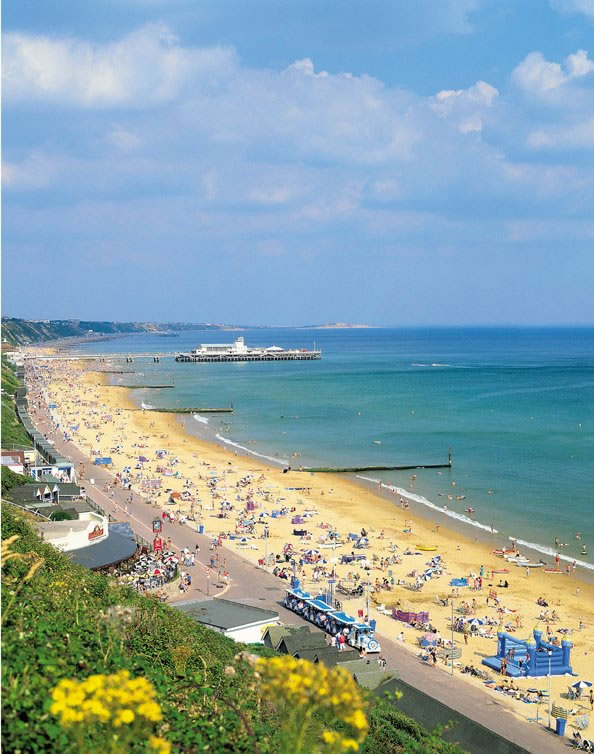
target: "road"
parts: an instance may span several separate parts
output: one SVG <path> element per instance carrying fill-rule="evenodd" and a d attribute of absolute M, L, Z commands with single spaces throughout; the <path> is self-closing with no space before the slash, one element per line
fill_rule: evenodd
<path fill-rule="evenodd" d="M 381 635 L 382 654 L 387 660 L 389 668 L 394 668 L 402 680 L 534 754 L 556 754 L 567 749 L 570 740 L 557 737 L 542 725 L 521 721 L 500 701 L 495 693 L 484 693 L 460 678 L 429 666 L 396 642 Z M 192 588 L 174 599 L 197 599 L 224 594 L 225 598 L 278 611 L 282 622 L 296 624 L 304 621 L 281 605 L 286 583 L 250 563 L 233 551 L 221 547 L 218 551 L 231 580 L 230 586 L 224 589 L 213 572 L 210 581 L 206 577 L 211 555 L 211 538 L 199 534 L 187 525 L 172 524 L 168 522 L 163 525 L 163 537 L 171 537 L 173 548 L 180 550 L 187 546 L 192 551 L 198 542 L 201 548 L 192 575 Z M 55 442 L 55 446 L 63 455 L 84 468 L 84 478 L 78 481 L 85 489 L 88 497 L 119 521 L 129 521 L 135 533 L 152 542 L 152 520 L 160 516 L 161 510 L 145 502 L 135 493 L 135 504 L 126 504 L 126 492 L 116 488 L 113 499 L 103 491 L 104 483 L 113 481 L 113 475 L 90 462 L 76 446 L 63 440 L 59 434 L 50 432 L 47 416 L 38 414 L 33 417 L 40 431 Z"/>

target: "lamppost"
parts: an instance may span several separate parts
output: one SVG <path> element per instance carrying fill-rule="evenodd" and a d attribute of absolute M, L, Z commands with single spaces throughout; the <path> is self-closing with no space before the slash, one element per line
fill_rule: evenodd
<path fill-rule="evenodd" d="M 265 569 L 267 573 L 268 571 L 268 544 L 269 530 L 268 525 L 265 525 L 264 533 L 265 543 Z"/>
<path fill-rule="evenodd" d="M 453 658 L 454 650 L 454 591 L 452 588 L 451 601 L 451 648 L 450 652 L 451 666 L 451 674 L 453 677 L 454 671 L 454 656 Z"/>
<path fill-rule="evenodd" d="M 551 692 L 551 670 L 552 650 L 548 648 L 547 652 L 548 656 L 548 724 L 549 730 L 551 727 L 551 711 L 552 707 Z"/>

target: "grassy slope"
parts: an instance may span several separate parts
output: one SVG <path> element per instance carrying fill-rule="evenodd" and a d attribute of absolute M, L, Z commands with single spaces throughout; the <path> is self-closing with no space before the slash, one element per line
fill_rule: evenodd
<path fill-rule="evenodd" d="M 1 384 L 2 389 L 1 404 L 1 431 L 2 447 L 9 449 L 15 446 L 23 445 L 28 446 L 32 445 L 30 439 L 16 414 L 14 400 L 14 396 L 19 383 L 17 378 L 12 368 L 3 357 L 2 361 Z"/>
<path fill-rule="evenodd" d="M 16 473 L 7 467 L 2 466 L 1 471 L 1 487 L 2 495 L 7 494 L 14 487 L 30 483 L 34 481 L 30 476 L 27 476 Z"/>
<path fill-rule="evenodd" d="M 3 665 L 3 750 L 14 752 L 65 752 L 68 740 L 53 718 L 46 713 L 51 690 L 60 679 L 68 677 L 84 678 L 91 674 L 126 668 L 134 675 L 144 675 L 155 684 L 166 722 L 165 737 L 181 752 L 251 752 L 256 737 L 261 754 L 275 751 L 276 722 L 273 709 L 263 714 L 250 687 L 251 677 L 240 672 L 231 678 L 222 673 L 239 648 L 236 643 L 201 626 L 179 612 L 113 583 L 107 578 L 76 565 L 52 547 L 42 542 L 25 515 L 10 506 L 2 505 L 2 539 L 18 533 L 19 539 L 12 548 L 46 559 L 31 581 L 26 582 L 11 608 L 6 610 L 12 591 L 31 563 L 10 562 L 2 581 L 2 602 L 5 613 L 2 637 Z M 458 748 L 432 737 L 386 701 L 371 700 L 370 718 L 371 732 L 363 750 L 369 754 L 407 751 L 460 753 Z M 228 706 L 230 701 L 239 705 L 253 729 L 254 737 L 247 736 L 238 715 Z M 116 606 L 133 608 L 132 622 L 124 623 L 110 615 Z"/>

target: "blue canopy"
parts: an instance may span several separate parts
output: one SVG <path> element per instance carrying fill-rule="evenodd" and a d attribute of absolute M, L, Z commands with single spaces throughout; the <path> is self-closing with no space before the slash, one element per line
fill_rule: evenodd
<path fill-rule="evenodd" d="M 297 588 L 293 589 L 285 589 L 289 594 L 303 600 L 312 600 L 312 595 Z"/>
<path fill-rule="evenodd" d="M 373 630 L 371 626 L 369 624 L 365 623 L 356 623 L 354 627 L 359 630 L 366 630 L 371 631 Z"/>
<path fill-rule="evenodd" d="M 455 578 L 450 580 L 450 585 L 454 587 L 464 587 L 468 586 L 468 582 L 466 578 Z"/>
<path fill-rule="evenodd" d="M 312 606 L 325 612 L 334 612 L 333 608 L 327 603 L 320 598 L 308 600 L 308 604 Z"/>
<path fill-rule="evenodd" d="M 358 623 L 354 617 L 350 616 L 343 612 L 337 612 L 332 615 L 332 618 L 340 622 L 351 625 Z"/>
<path fill-rule="evenodd" d="M 95 465 L 111 465 L 112 461 L 111 457 L 96 457 L 94 460 Z"/>

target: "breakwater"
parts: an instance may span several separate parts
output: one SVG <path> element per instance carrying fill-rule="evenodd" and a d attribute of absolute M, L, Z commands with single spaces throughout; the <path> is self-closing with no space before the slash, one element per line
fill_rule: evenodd
<path fill-rule="evenodd" d="M 126 410 L 135 411 L 146 410 L 146 411 L 163 413 L 178 414 L 210 413 L 233 413 L 234 409 L 229 407 L 225 407 L 221 408 L 217 407 L 183 408 L 164 408 L 144 407 L 140 408 L 128 409 Z"/>
<path fill-rule="evenodd" d="M 326 473 L 358 473 L 364 471 L 399 471 L 421 469 L 437 469 L 452 468 L 451 460 L 445 463 L 433 464 L 397 465 L 379 465 L 363 466 L 341 467 L 302 467 L 295 469 L 296 471 Z"/>
<path fill-rule="evenodd" d="M 150 385 L 146 384 L 126 385 L 121 385 L 117 384 L 115 385 L 107 385 L 107 387 L 113 387 L 129 389 L 131 390 L 136 389 L 172 389 L 176 386 L 173 384 L 160 384 Z"/>

